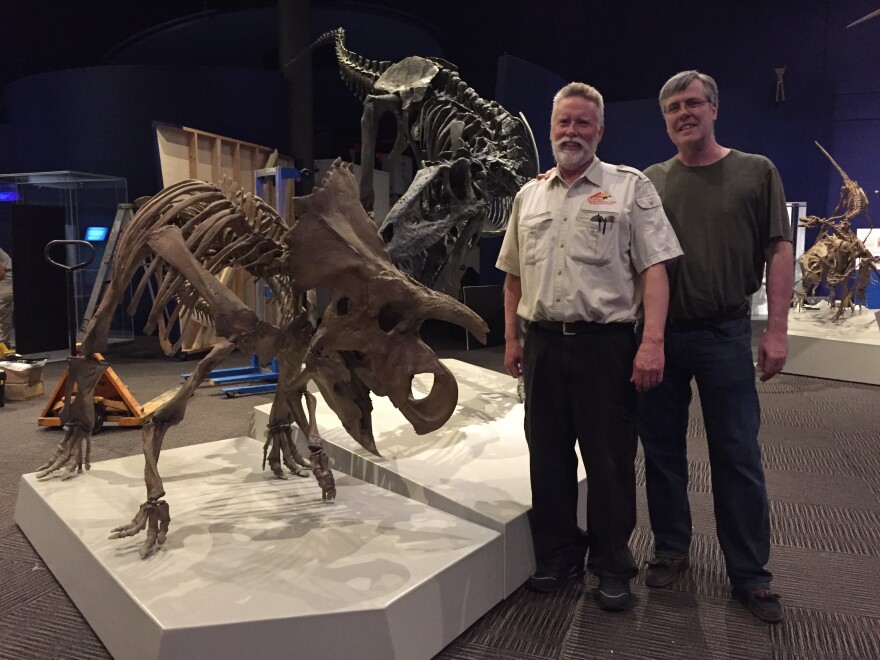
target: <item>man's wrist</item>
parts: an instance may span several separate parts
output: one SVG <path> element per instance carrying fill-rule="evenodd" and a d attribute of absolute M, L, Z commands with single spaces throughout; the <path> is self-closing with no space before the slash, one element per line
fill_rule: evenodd
<path fill-rule="evenodd" d="M 642 343 L 656 344 L 660 345 L 664 344 L 665 340 L 664 333 L 660 332 L 654 332 L 650 333 L 646 332 L 643 332 L 642 337 Z"/>

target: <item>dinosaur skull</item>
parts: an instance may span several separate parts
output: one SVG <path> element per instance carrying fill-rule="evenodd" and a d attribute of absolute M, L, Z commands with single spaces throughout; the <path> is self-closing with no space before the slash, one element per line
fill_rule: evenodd
<path fill-rule="evenodd" d="M 393 263 L 412 277 L 435 290 L 451 293 L 457 290 L 466 261 L 476 247 L 483 221 L 489 207 L 481 185 L 485 173 L 469 158 L 461 157 L 456 160 L 427 166 L 419 170 L 413 183 L 388 214 L 380 229 L 381 236 L 385 239 Z"/>
<path fill-rule="evenodd" d="M 418 335 L 422 323 L 430 318 L 448 321 L 464 327 L 480 339 L 489 330 L 480 317 L 450 297 L 420 285 L 394 267 L 371 219 L 359 202 L 357 183 L 349 170 L 336 161 L 322 183 L 310 196 L 295 199 L 297 221 L 287 235 L 293 277 L 305 288 L 330 288 L 333 297 L 311 342 L 305 366 L 312 370 L 328 404 L 340 417 L 346 429 L 365 447 L 375 452 L 369 424 L 370 406 L 367 390 L 389 398 L 421 435 L 438 428 L 450 417 L 457 403 L 457 385 L 452 375 Z M 410 385 L 415 374 L 430 373 L 435 379 L 429 395 L 416 399 Z"/>

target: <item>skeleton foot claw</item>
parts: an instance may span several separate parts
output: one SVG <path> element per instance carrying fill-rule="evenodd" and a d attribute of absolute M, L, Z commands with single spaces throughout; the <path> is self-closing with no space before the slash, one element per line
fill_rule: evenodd
<path fill-rule="evenodd" d="M 146 559 L 157 551 L 159 547 L 165 543 L 170 522 L 170 512 L 168 504 L 163 500 L 149 500 L 140 506 L 138 511 L 130 523 L 111 529 L 110 539 L 126 538 L 137 534 L 147 528 L 147 537 L 139 552 L 142 559 Z"/>
<path fill-rule="evenodd" d="M 309 467 L 300 454 L 293 441 L 289 423 L 276 426 L 270 426 L 266 441 L 263 448 L 263 469 L 265 469 L 267 461 L 276 478 L 284 480 L 288 478 L 282 467 L 286 467 L 294 475 L 300 477 L 309 477 Z"/>
<path fill-rule="evenodd" d="M 68 426 L 64 437 L 58 445 L 52 458 L 43 465 L 38 468 L 36 478 L 42 480 L 50 476 L 56 476 L 64 480 L 73 478 L 82 472 L 84 467 L 87 471 L 90 467 L 88 458 L 90 441 L 90 432 L 84 430 L 77 426 Z"/>
<path fill-rule="evenodd" d="M 285 464 L 293 475 L 297 476 L 302 478 L 310 476 L 310 469 L 300 466 L 296 464 L 290 464 L 285 461 Z"/>

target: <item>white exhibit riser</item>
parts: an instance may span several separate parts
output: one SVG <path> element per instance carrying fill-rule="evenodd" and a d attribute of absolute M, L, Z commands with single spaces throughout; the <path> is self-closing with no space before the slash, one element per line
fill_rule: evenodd
<path fill-rule="evenodd" d="M 435 432 L 420 437 L 387 398 L 373 396 L 373 432 L 381 457 L 377 457 L 356 443 L 342 428 L 337 417 L 318 394 L 317 424 L 334 469 L 502 533 L 505 551 L 504 592 L 506 597 L 523 584 L 535 567 L 528 518 L 531 501 L 528 449 L 524 438 L 523 407 L 516 397 L 516 381 L 510 376 L 455 360 L 442 360 L 455 376 L 459 390 L 459 403 L 449 421 Z M 250 436 L 265 441 L 271 403 L 254 407 Z M 579 496 L 579 525 L 586 527 L 586 475 L 579 461 L 578 472 Z M 425 394 L 430 388 L 431 380 L 418 375 L 413 382 L 413 391 Z M 301 451 L 307 451 L 304 439 L 294 426 L 293 432 Z"/>
<path fill-rule="evenodd" d="M 160 464 L 172 518 L 167 544 L 144 562 L 137 555 L 145 536 L 108 541 L 109 529 L 130 521 L 145 496 L 141 455 L 96 463 L 88 473 L 69 481 L 37 481 L 34 474 L 23 475 L 14 518 L 114 658 L 191 658 L 288 657 L 431 658 L 525 581 L 535 565 L 528 523 L 530 499 L 528 450 L 523 436 L 523 414 L 513 378 L 458 361 L 445 360 L 459 383 L 459 403 L 450 421 L 438 431 L 420 437 L 386 398 L 374 396 L 373 429 L 382 457 L 373 456 L 352 440 L 320 397 L 317 422 L 336 472 L 338 495 L 332 503 L 325 503 L 313 477 L 278 480 L 260 468 L 269 406 L 255 408 L 251 438 L 237 438 L 162 452 Z M 586 475 L 579 465 L 580 525 L 585 526 Z M 418 376 L 413 389 L 427 392 L 431 382 Z"/>
<path fill-rule="evenodd" d="M 167 544 L 155 555 L 142 562 L 137 553 L 145 535 L 109 541 L 108 530 L 131 519 L 143 497 L 143 458 L 138 456 L 101 462 L 76 480 L 38 482 L 32 474 L 21 478 L 15 520 L 114 658 L 361 657 L 366 658 L 431 658 L 501 600 L 503 549 L 499 533 L 342 474 L 337 477 L 338 497 L 333 503 L 322 503 L 320 489 L 312 477 L 282 481 L 261 470 L 262 446 L 252 438 L 238 438 L 163 452 L 161 461 L 172 518 Z"/>
<path fill-rule="evenodd" d="M 835 323 L 831 322 L 832 310 L 817 310 L 791 311 L 789 315 L 788 343 L 789 349 L 783 372 L 792 374 L 876 385 L 880 385 L 880 329 L 875 316 L 876 310 L 861 309 L 852 314 L 847 312 Z"/>

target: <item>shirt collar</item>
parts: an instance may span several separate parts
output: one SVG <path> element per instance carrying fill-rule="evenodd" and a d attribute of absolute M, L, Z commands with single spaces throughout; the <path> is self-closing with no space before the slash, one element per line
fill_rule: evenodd
<path fill-rule="evenodd" d="M 601 186 L 602 177 L 601 172 L 601 167 L 602 161 L 595 155 L 587 168 L 573 183 L 571 187 L 578 185 L 582 179 L 596 186 Z M 551 181 L 555 181 L 561 184 L 565 183 L 558 170 L 554 170 L 554 175 Z"/>

